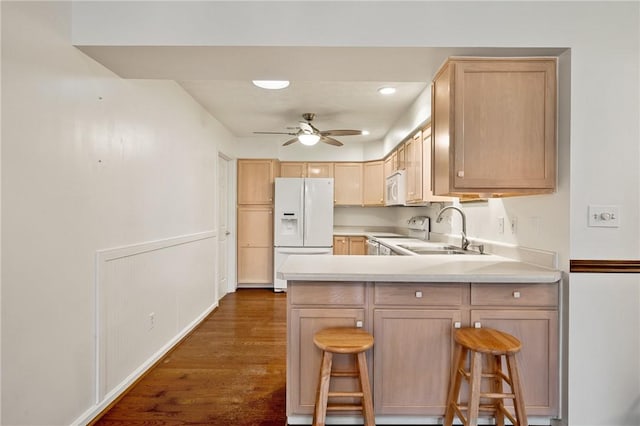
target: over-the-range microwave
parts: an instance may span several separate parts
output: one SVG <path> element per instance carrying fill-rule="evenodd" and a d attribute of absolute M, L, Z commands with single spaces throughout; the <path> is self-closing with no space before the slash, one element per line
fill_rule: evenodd
<path fill-rule="evenodd" d="M 406 205 L 406 176 L 404 170 L 399 170 L 386 177 L 385 205 L 389 206 L 396 205 Z"/>

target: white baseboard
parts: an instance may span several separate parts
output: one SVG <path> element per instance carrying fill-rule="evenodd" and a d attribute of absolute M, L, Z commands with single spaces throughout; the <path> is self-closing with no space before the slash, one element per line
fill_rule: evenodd
<path fill-rule="evenodd" d="M 159 350 L 141 365 L 130 375 L 111 391 L 106 395 L 104 399 L 89 409 L 70 424 L 73 426 L 83 426 L 89 423 L 131 386 L 134 382 L 144 375 L 153 365 L 163 357 L 179 342 L 186 336 L 208 316 L 214 309 L 218 307 L 217 301 L 207 309 Z"/>

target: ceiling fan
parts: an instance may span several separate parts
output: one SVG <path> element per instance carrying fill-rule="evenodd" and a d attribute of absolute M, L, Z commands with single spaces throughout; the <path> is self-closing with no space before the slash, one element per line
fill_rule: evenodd
<path fill-rule="evenodd" d="M 302 118 L 306 121 L 300 121 L 297 127 L 289 127 L 287 128 L 293 131 L 288 132 L 253 132 L 256 134 L 280 134 L 296 136 L 282 144 L 285 146 L 298 142 L 307 145 L 314 145 L 319 141 L 336 146 L 341 146 L 344 144 L 331 136 L 338 136 L 361 135 L 364 133 L 360 130 L 331 130 L 321 131 L 311 124 L 311 122 L 315 117 L 315 113 L 303 113 Z"/>

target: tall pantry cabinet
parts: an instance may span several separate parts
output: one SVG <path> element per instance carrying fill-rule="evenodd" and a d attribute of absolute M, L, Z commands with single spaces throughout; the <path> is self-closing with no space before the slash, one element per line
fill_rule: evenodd
<path fill-rule="evenodd" d="M 237 225 L 238 232 L 237 255 L 237 282 L 240 287 L 259 287 L 270 286 L 273 281 L 273 221 L 274 179 L 278 172 L 279 161 L 270 159 L 239 159 L 237 168 L 238 172 L 237 181 L 238 188 Z"/>

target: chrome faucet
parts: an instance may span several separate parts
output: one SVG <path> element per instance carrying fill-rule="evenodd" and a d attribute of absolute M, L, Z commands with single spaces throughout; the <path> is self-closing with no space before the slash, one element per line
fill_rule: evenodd
<path fill-rule="evenodd" d="M 440 223 L 442 221 L 444 212 L 450 209 L 457 211 L 460 213 L 462 220 L 461 245 L 461 248 L 466 251 L 470 242 L 467 238 L 466 231 L 466 217 L 464 212 L 460 208 L 453 206 L 446 206 L 440 210 L 438 214 L 436 219 L 436 223 Z"/>

